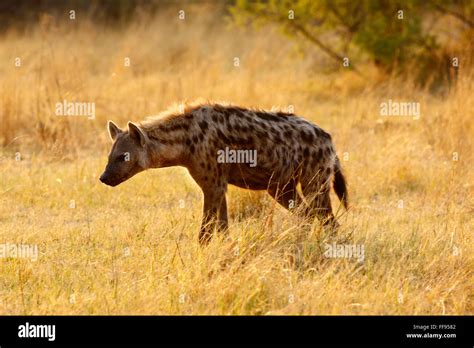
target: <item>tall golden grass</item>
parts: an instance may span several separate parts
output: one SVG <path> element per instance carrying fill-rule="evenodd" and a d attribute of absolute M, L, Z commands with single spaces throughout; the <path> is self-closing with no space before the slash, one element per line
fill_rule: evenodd
<path fill-rule="evenodd" d="M 44 16 L 40 26 L 21 34 L 11 31 L 0 40 L 0 143 L 0 243 L 38 245 L 38 261 L 20 258 L 1 258 L 0 314 L 473 314 L 473 142 L 474 92 L 472 72 L 461 68 L 457 85 L 443 98 L 414 87 L 415 82 L 381 78 L 370 65 L 362 67 L 362 76 L 347 70 L 325 74 L 317 73 L 317 67 L 326 64 L 325 57 L 300 56 L 295 46 L 270 27 L 258 32 L 231 27 L 222 16 L 215 17 L 212 7 L 199 10 L 191 7 L 182 22 L 174 11 L 133 23 L 127 30 L 102 27 L 86 17 L 72 21 Z M 97 178 L 106 163 L 110 143 L 105 129 L 108 118 L 125 127 L 126 120 L 138 121 L 175 103 L 198 98 L 228 101 L 239 105 L 265 108 L 294 106 L 296 113 L 315 122 L 332 134 L 348 180 L 352 208 L 345 213 L 333 199 L 341 227 L 336 236 L 327 235 L 316 223 L 309 226 L 276 205 L 266 194 L 231 188 L 229 192 L 231 225 L 228 238 L 216 238 L 204 249 L 197 242 L 202 200 L 199 189 L 184 169 L 176 168 L 148 171 L 113 189 L 101 185 Z M 420 102 L 421 118 L 379 116 L 380 103 L 389 100 Z M 55 116 L 55 104 L 64 100 L 96 103 L 96 118 Z M 327 258 L 323 254 L 327 243 L 364 245 L 365 260 Z M 234 67 L 234 57 L 240 58 L 240 67 Z M 16 57 L 21 59 L 21 67 L 14 67 Z M 130 58 L 131 67 L 124 66 L 124 58 Z"/>

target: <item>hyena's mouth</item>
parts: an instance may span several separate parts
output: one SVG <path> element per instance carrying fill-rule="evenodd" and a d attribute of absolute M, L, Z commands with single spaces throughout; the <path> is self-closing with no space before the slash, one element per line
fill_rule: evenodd
<path fill-rule="evenodd" d="M 105 182 L 104 184 L 108 185 L 109 186 L 114 187 L 120 184 L 122 181 L 116 181 L 112 182 Z"/>
<path fill-rule="evenodd" d="M 105 184 L 109 186 L 114 187 L 127 180 L 127 177 L 121 177 L 117 178 L 117 177 L 112 178 L 106 177 L 103 174 L 100 178 L 100 181 Z"/>

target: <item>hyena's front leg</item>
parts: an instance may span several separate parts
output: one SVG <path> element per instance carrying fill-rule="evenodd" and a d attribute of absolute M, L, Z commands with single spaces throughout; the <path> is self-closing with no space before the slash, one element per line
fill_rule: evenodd
<path fill-rule="evenodd" d="M 228 225 L 227 210 L 225 192 L 225 188 L 217 187 L 205 187 L 204 189 L 203 187 L 204 199 L 203 218 L 199 238 L 200 244 L 207 244 L 211 239 L 213 230 L 217 227 L 221 231 L 226 230 Z"/>
<path fill-rule="evenodd" d="M 226 196 L 224 191 L 224 193 L 221 202 L 219 211 L 218 216 L 218 230 L 222 232 L 226 232 L 228 228 L 228 218 L 227 211 Z"/>

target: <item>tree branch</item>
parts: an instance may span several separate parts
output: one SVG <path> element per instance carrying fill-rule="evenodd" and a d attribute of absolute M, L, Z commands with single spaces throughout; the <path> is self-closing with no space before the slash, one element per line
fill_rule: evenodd
<path fill-rule="evenodd" d="M 460 20 L 471 27 L 472 29 L 474 26 L 474 22 L 468 18 L 467 18 L 461 14 L 452 10 L 446 8 L 432 1 L 428 2 L 437 10 L 445 14 L 447 13 L 448 14 Z"/>
<path fill-rule="evenodd" d="M 344 58 L 333 50 L 327 45 L 318 38 L 313 35 L 302 25 L 294 21 L 276 14 L 265 11 L 261 11 L 260 14 L 268 20 L 272 21 L 272 20 L 284 25 L 289 25 L 289 27 L 294 29 L 298 33 L 299 33 L 305 38 L 317 46 L 322 50 L 328 55 L 342 64 Z M 348 67 L 360 75 L 362 75 L 360 71 L 352 64 Z M 253 13 L 250 14 L 254 15 Z"/>
<path fill-rule="evenodd" d="M 329 47 L 318 38 L 313 35 L 301 25 L 297 23 L 293 22 L 290 22 L 290 26 L 293 28 L 309 41 L 316 45 L 321 49 L 328 55 L 341 63 L 342 63 L 344 58 Z M 360 73 L 356 67 L 351 64 L 349 67 L 355 71 L 360 74 Z"/>

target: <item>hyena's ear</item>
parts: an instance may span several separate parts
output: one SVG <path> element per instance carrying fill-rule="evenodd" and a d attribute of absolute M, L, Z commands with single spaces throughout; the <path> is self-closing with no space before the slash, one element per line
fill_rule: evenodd
<path fill-rule="evenodd" d="M 142 129 L 133 123 L 132 122 L 128 122 L 129 136 L 140 144 L 143 148 L 149 139 L 148 137 Z"/>
<path fill-rule="evenodd" d="M 108 121 L 108 130 L 110 137 L 113 140 L 111 141 L 115 141 L 115 140 L 119 134 L 123 132 L 116 124 L 111 121 Z"/>

